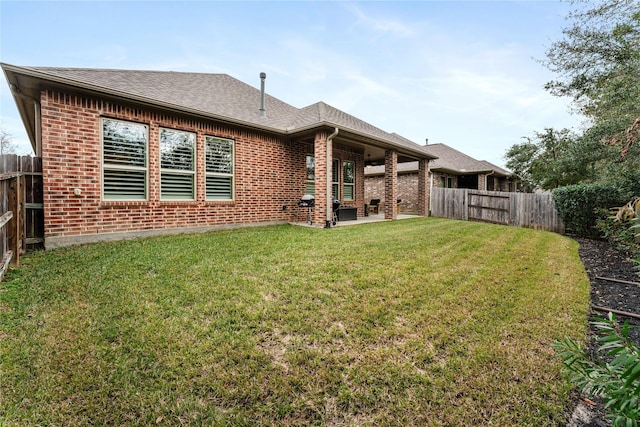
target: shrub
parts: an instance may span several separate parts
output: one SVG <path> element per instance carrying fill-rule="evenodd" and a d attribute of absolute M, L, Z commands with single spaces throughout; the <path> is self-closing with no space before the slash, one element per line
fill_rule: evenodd
<path fill-rule="evenodd" d="M 633 256 L 640 256 L 640 233 L 637 232 L 640 225 L 640 198 L 636 198 L 623 206 L 614 208 L 609 211 L 601 210 L 597 211 L 600 215 L 600 219 L 597 220 L 596 229 L 600 232 L 600 236 L 604 238 L 617 248 L 628 253 Z"/>
<path fill-rule="evenodd" d="M 614 314 L 609 313 L 607 319 L 600 319 L 592 323 L 597 330 L 599 336 L 598 341 L 602 343 L 598 350 L 604 360 L 590 358 L 582 348 L 570 339 L 556 342 L 553 346 L 561 358 L 567 370 L 575 374 L 570 378 L 580 389 L 584 393 L 592 397 L 603 397 L 605 401 L 605 409 L 614 426 L 624 426 L 637 427 L 640 414 L 640 351 L 629 339 L 629 327 L 627 322 L 621 328 L 616 321 Z"/>
<path fill-rule="evenodd" d="M 597 209 L 608 209 L 612 206 L 620 205 L 624 203 L 624 197 L 618 188 L 610 185 L 592 184 L 577 184 L 558 188 L 553 190 L 552 197 L 559 215 L 563 220 L 568 231 L 583 237 L 594 237 L 598 236 L 598 230 L 595 228 L 598 216 L 596 212 Z"/>

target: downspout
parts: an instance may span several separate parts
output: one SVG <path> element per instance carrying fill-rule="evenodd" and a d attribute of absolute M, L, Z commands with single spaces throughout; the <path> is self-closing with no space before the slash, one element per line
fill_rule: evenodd
<path fill-rule="evenodd" d="M 326 221 L 325 228 L 330 228 L 333 217 L 332 206 L 333 202 L 332 197 L 332 193 L 331 189 L 332 185 L 332 163 L 333 165 L 332 157 L 330 160 L 328 155 L 331 150 L 331 146 L 333 138 L 338 135 L 339 129 L 335 126 L 334 132 L 327 137 L 326 146 L 326 160 L 327 164 L 326 171 Z"/>
<path fill-rule="evenodd" d="M 489 176 L 493 176 L 495 174 L 495 170 L 492 170 L 490 173 L 485 175 L 485 191 L 489 191 L 488 188 L 488 178 Z M 495 191 L 495 185 L 494 186 L 494 190 L 491 191 Z M 495 181 L 493 182 L 495 183 Z"/>
<path fill-rule="evenodd" d="M 42 157 L 42 137 L 41 132 L 42 128 L 41 115 L 41 106 L 39 100 L 34 100 L 34 107 L 35 129 L 35 136 L 36 142 L 35 155 Z"/>

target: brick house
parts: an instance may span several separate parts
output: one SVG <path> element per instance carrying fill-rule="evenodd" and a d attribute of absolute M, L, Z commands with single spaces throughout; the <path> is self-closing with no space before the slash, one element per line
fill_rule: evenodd
<path fill-rule="evenodd" d="M 444 188 L 464 188 L 493 191 L 515 191 L 514 183 L 517 178 L 512 173 L 489 162 L 477 160 L 445 144 L 431 144 L 423 146 L 426 152 L 435 157 L 429 164 L 429 186 Z M 397 175 L 398 179 L 397 197 L 400 201 L 400 211 L 410 213 L 418 213 L 417 200 L 415 196 L 415 189 L 417 185 L 418 167 L 417 162 L 409 162 L 398 165 Z M 385 167 L 380 165 L 365 168 L 365 200 L 384 199 L 384 181 Z"/>
<path fill-rule="evenodd" d="M 385 212 L 385 219 L 396 219 L 392 201 L 396 199 L 398 165 L 410 161 L 417 164 L 416 209 L 422 215 L 428 215 L 428 161 L 433 158 L 423 147 L 396 135 L 388 133 L 322 102 L 299 109 L 266 94 L 264 90 L 265 75 L 261 74 L 261 89 L 257 89 L 227 75 L 149 71 L 28 67 L 1 64 L 36 155 L 42 157 L 46 248 L 82 243 L 168 233 L 204 231 L 219 228 L 285 223 L 299 220 L 298 200 L 306 193 L 314 194 L 313 225 L 330 227 L 333 196 L 358 218 L 364 215 L 364 159 L 373 159 L 388 165 L 384 177 L 389 207 Z"/>

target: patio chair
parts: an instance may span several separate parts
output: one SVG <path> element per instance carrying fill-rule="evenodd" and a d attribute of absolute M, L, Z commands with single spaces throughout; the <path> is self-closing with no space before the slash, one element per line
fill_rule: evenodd
<path fill-rule="evenodd" d="M 379 209 L 380 199 L 371 199 L 369 206 L 369 212 L 372 213 L 378 214 L 379 213 Z"/>

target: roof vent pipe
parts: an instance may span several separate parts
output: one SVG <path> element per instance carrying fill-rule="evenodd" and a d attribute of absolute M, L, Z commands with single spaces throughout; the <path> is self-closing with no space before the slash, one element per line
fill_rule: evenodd
<path fill-rule="evenodd" d="M 260 73 L 261 85 L 260 106 L 259 112 L 262 117 L 266 116 L 265 107 L 265 85 L 266 73 L 262 72 Z"/>

